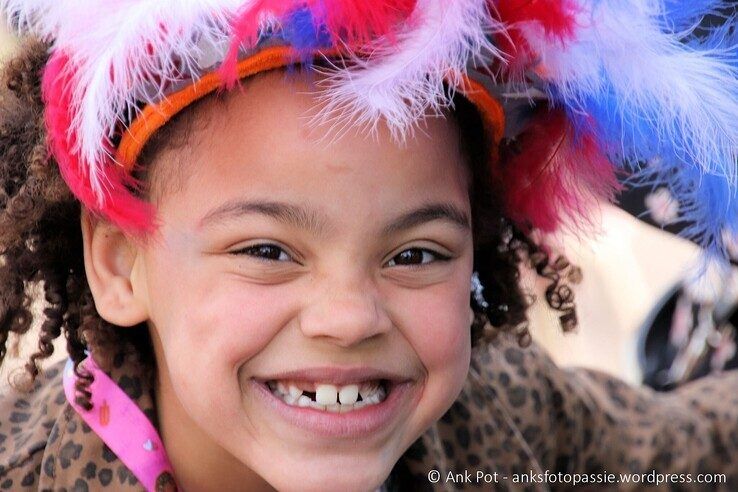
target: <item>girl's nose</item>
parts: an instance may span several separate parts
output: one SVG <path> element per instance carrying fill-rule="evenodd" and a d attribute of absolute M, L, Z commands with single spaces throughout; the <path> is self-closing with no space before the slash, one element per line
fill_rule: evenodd
<path fill-rule="evenodd" d="M 300 327 L 304 335 L 308 337 L 319 337 L 328 339 L 332 342 L 343 347 L 350 347 L 358 344 L 365 340 L 387 332 L 391 329 L 392 323 L 386 312 L 383 308 L 374 286 L 369 283 L 352 282 L 348 283 L 344 282 L 339 284 L 333 283 L 317 289 L 300 315 Z"/>

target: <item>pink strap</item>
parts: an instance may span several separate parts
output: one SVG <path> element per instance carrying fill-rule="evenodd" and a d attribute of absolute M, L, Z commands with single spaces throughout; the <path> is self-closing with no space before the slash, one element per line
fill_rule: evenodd
<path fill-rule="evenodd" d="M 87 424 L 131 471 L 148 491 L 155 491 L 157 480 L 162 474 L 168 473 L 171 480 L 173 472 L 163 445 L 157 431 L 135 402 L 99 368 L 92 358 L 88 356 L 81 364 L 94 375 L 94 382 L 90 385 L 92 410 L 87 411 L 75 403 L 75 382 L 77 377 L 73 369 L 73 362 L 69 358 L 63 374 L 63 385 L 67 400 Z"/>

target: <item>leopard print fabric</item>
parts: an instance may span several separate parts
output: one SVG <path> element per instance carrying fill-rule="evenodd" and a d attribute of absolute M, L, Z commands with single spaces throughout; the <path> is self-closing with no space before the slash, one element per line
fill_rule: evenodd
<path fill-rule="evenodd" d="M 474 349 L 468 380 L 452 407 L 406 451 L 385 484 L 386 490 L 440 491 L 473 489 L 527 491 L 572 490 L 568 484 L 513 482 L 514 474 L 626 472 L 691 474 L 726 473 L 727 483 L 706 485 L 673 483 L 650 487 L 646 490 L 738 490 L 738 372 L 727 372 L 692 382 L 671 393 L 658 393 L 648 389 L 634 387 L 596 370 L 558 368 L 536 343 L 522 350 L 513 338 L 502 335 L 487 347 Z M 0 401 L 0 490 L 115 491 L 143 490 L 134 476 L 67 404 L 61 386 L 61 364 L 46 373 L 31 394 L 7 394 Z M 120 361 L 110 375 L 156 424 L 152 393 L 131 365 Z M 644 484 L 582 485 L 576 490 L 644 490 Z M 434 469 L 442 479 L 433 484 L 428 477 Z M 460 479 L 447 481 L 449 472 Z M 465 482 L 465 472 L 472 478 Z"/>
<path fill-rule="evenodd" d="M 84 492 L 101 490 L 138 491 L 143 490 L 135 476 L 97 436 L 66 401 L 61 381 L 64 361 L 47 370 L 30 395 L 22 394 L 5 395 L 0 402 L 0 469 L 0 490 L 30 490 Z M 155 422 L 155 413 L 151 393 L 145 389 L 134 368 L 127 366 L 119 359 L 113 374 L 116 382 L 139 406 L 150 419 Z"/>
<path fill-rule="evenodd" d="M 565 369 L 557 367 L 543 349 L 535 345 L 523 350 L 509 340 L 499 340 L 487 349 L 478 350 L 474 353 L 467 383 L 451 409 L 408 450 L 399 466 L 404 470 L 401 482 L 415 490 L 452 490 L 478 488 L 489 490 L 573 490 L 568 484 L 525 484 L 512 482 L 513 474 L 550 473 L 666 473 L 690 475 L 717 473 L 726 474 L 723 484 L 672 483 L 646 487 L 642 484 L 580 485 L 577 490 L 613 490 L 738 491 L 738 371 L 717 374 L 690 383 L 670 393 L 659 393 L 645 387 L 635 387 L 600 371 L 577 368 Z M 428 472 L 437 468 L 443 476 L 468 470 L 500 475 L 498 483 L 429 483 Z"/>

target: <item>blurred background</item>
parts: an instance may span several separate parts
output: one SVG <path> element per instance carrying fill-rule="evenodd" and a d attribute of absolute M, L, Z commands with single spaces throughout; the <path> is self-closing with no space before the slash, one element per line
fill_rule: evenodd
<path fill-rule="evenodd" d="M 690 280 L 687 272 L 695 267 L 698 257 L 697 247 L 660 226 L 672 223 L 676 213 L 666 190 L 636 190 L 622 195 L 620 207 L 603 205 L 598 215 L 599 229 L 586 238 L 562 236 L 556 239 L 559 247 L 583 271 L 583 280 L 575 288 L 579 325 L 575 331 L 563 333 L 556 313 L 546 307 L 544 292 L 547 284 L 529 273 L 524 276 L 524 286 L 538 298 L 530 313 L 530 327 L 534 339 L 548 349 L 556 362 L 563 366 L 583 366 L 608 372 L 636 384 L 645 382 L 659 389 L 667 390 L 677 384 L 709 372 L 731 367 L 735 362 L 735 306 L 738 293 L 735 270 L 708 275 L 709 282 L 696 285 Z M 36 344 L 36 333 L 30 333 L 0 370 L 0 384 L 4 385 L 13 369 L 21 366 Z M 12 54 L 16 42 L 4 27 L 0 27 L 0 60 Z M 61 341 L 52 362 L 66 356 Z M 40 301 L 34 308 L 43 309 Z"/>

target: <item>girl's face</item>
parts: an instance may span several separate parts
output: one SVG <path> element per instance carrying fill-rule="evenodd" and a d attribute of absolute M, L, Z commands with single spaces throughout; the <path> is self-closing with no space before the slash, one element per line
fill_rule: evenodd
<path fill-rule="evenodd" d="M 187 145 L 162 152 L 157 158 L 169 188 L 157 199 L 162 239 L 137 250 L 131 278 L 132 288 L 145 303 L 159 368 L 157 396 L 162 432 L 177 474 L 195 485 L 199 468 L 244 477 L 254 473 L 279 490 L 371 490 L 380 485 L 405 450 L 452 405 L 466 378 L 470 355 L 470 283 L 473 255 L 467 173 L 454 124 L 442 119 L 431 119 L 402 147 L 394 143 L 386 129 L 380 127 L 376 137 L 308 130 L 304 117 L 316 103 L 308 84 L 288 80 L 277 71 L 251 80 L 243 91 L 233 91 L 224 102 L 208 101 L 198 108 L 194 134 Z"/>

